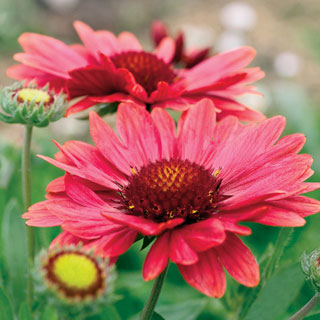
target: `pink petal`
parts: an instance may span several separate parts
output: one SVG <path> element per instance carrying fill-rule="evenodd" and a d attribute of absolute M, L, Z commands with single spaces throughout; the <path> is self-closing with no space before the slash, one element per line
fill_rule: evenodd
<path fill-rule="evenodd" d="M 162 21 L 156 20 L 152 22 L 151 29 L 151 37 L 155 45 L 158 46 L 162 39 L 166 37 L 168 33 L 165 25 Z"/>
<path fill-rule="evenodd" d="M 199 261 L 196 263 L 189 266 L 183 265 L 177 265 L 183 277 L 187 283 L 204 294 L 211 297 L 220 298 L 222 297 L 225 291 L 226 287 L 226 281 L 224 272 L 222 267 L 214 251 L 212 249 L 205 252 L 199 254 Z"/>
<path fill-rule="evenodd" d="M 103 207 L 105 204 L 103 200 L 99 197 L 89 188 L 82 184 L 78 183 L 76 183 L 71 175 L 67 173 L 65 176 L 65 182 L 66 194 L 74 201 L 85 207 Z"/>
<path fill-rule="evenodd" d="M 167 38 L 162 39 L 160 43 L 157 47 L 155 53 L 156 56 L 160 59 L 167 63 L 170 63 L 172 59 L 175 52 L 175 43 L 173 39 L 169 37 L 165 37 Z"/>
<path fill-rule="evenodd" d="M 123 228 L 118 231 L 109 234 L 102 237 L 98 242 L 96 248 L 96 253 L 105 255 L 103 256 L 108 256 L 112 257 L 120 255 L 127 251 L 134 242 L 138 234 L 135 230 L 131 230 L 127 228 Z"/>
<path fill-rule="evenodd" d="M 196 263 L 198 260 L 198 256 L 197 254 L 186 241 L 184 238 L 184 234 L 178 229 L 179 230 L 173 230 L 171 233 L 169 248 L 169 255 L 171 260 L 175 263 L 179 264 L 188 265 Z"/>
<path fill-rule="evenodd" d="M 90 117 L 90 133 L 93 140 L 95 144 L 103 156 L 122 172 L 128 175 L 131 175 L 129 160 L 130 162 L 130 158 L 127 149 L 123 144 L 115 133 L 108 124 L 107 124 L 94 112 L 90 112 L 89 119 Z"/>
<path fill-rule="evenodd" d="M 250 251 L 243 243 L 240 239 L 231 233 L 228 233 L 227 237 L 224 243 L 219 246 L 214 248 L 218 255 L 221 262 L 226 269 L 230 275 L 243 285 L 251 287 L 258 285 L 260 278 L 259 267 L 254 257 Z"/>
<path fill-rule="evenodd" d="M 201 160 L 203 153 L 211 142 L 213 136 L 215 124 L 215 108 L 211 101 L 207 99 L 203 99 L 198 103 L 187 111 L 182 114 L 178 124 L 178 145 L 181 152 L 181 159 L 188 159 L 189 161 L 199 163 Z"/>
<path fill-rule="evenodd" d="M 229 73 L 235 71 L 248 65 L 252 60 L 256 54 L 254 49 L 250 47 L 241 47 L 241 48 L 222 53 L 214 56 L 205 60 L 194 67 L 185 71 L 183 75 L 188 83 L 188 87 L 187 90 L 190 91 L 213 84 L 214 82 L 223 77 Z"/>
<path fill-rule="evenodd" d="M 129 32 L 123 32 L 119 34 L 118 38 L 118 42 L 122 52 L 129 51 L 142 51 L 142 48 L 138 40 L 135 36 L 135 35 Z"/>
<path fill-rule="evenodd" d="M 103 210 L 101 214 L 113 221 L 126 225 L 138 231 L 144 235 L 159 235 L 164 231 L 168 229 L 172 229 L 184 222 L 184 219 L 178 218 L 159 223 L 146 219 L 142 217 L 129 215 L 121 212 L 116 213 L 109 210 Z"/>
<path fill-rule="evenodd" d="M 57 245 L 59 245 L 59 247 L 73 245 L 77 245 L 80 243 L 85 244 L 86 242 L 85 240 L 74 236 L 71 234 L 67 232 L 64 231 L 58 235 L 51 243 L 50 245 L 50 249 L 52 249 Z"/>
<path fill-rule="evenodd" d="M 222 243 L 225 239 L 224 225 L 219 220 L 214 218 L 210 218 L 205 220 L 194 223 L 193 224 L 185 225 L 180 229 L 182 234 L 184 238 L 191 247 L 198 252 L 206 251 L 207 250 Z"/>
<path fill-rule="evenodd" d="M 169 255 L 168 251 L 170 238 L 170 232 L 166 232 L 159 237 L 158 237 L 152 246 L 148 253 L 144 263 L 143 270 L 143 277 L 145 281 L 149 281 L 153 279 L 159 275 L 164 270 L 168 263 Z"/>
<path fill-rule="evenodd" d="M 169 160 L 173 157 L 174 151 L 176 147 L 176 130 L 174 121 L 168 112 L 160 108 L 156 108 L 152 110 L 151 115 L 158 130 L 160 135 L 161 141 L 162 151 L 161 158 L 165 158 L 165 159 Z"/>
<path fill-rule="evenodd" d="M 150 114 L 145 109 L 133 104 L 123 103 L 118 106 L 117 121 L 117 129 L 120 136 L 129 150 L 132 162 L 132 166 L 137 168 L 160 159 L 161 153 L 161 141 L 159 132 Z"/>
<path fill-rule="evenodd" d="M 91 27 L 80 21 L 74 22 L 74 26 L 81 40 L 95 58 L 99 61 L 100 53 L 108 55 L 114 54 L 119 51 L 117 40 L 115 36 L 111 32 L 105 31 L 99 31 L 95 32 Z"/>
<path fill-rule="evenodd" d="M 28 212 L 24 213 L 22 216 L 23 219 L 27 219 L 26 224 L 30 226 L 39 227 L 48 227 L 59 226 L 63 222 L 50 211 L 47 208 L 47 206 L 48 200 L 45 201 L 39 202 L 33 205 L 29 208 Z"/>

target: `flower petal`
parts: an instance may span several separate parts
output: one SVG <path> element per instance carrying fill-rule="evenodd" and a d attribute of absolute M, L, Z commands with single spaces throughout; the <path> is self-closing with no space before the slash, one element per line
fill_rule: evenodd
<path fill-rule="evenodd" d="M 199 261 L 196 263 L 188 266 L 186 265 L 177 265 L 183 277 L 187 283 L 204 294 L 211 297 L 220 298 L 222 297 L 225 291 L 226 287 L 226 283 L 225 274 L 221 265 L 214 251 L 211 249 L 199 254 Z"/>
<path fill-rule="evenodd" d="M 144 263 L 143 270 L 143 277 L 145 281 L 150 281 L 156 277 L 164 270 L 168 263 L 169 258 L 168 254 L 168 250 L 170 239 L 170 232 L 166 232 L 157 238 L 155 242 L 152 246 L 148 253 Z"/>
<path fill-rule="evenodd" d="M 226 269 L 230 275 L 243 285 L 251 287 L 258 285 L 260 278 L 259 267 L 254 257 L 248 248 L 244 245 L 242 241 L 232 233 L 228 233 L 225 242 L 221 245 L 214 248 L 218 255 L 221 262 Z"/>

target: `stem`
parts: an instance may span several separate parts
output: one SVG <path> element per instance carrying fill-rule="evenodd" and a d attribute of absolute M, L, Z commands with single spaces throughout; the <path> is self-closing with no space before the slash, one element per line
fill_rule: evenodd
<path fill-rule="evenodd" d="M 31 205 L 31 187 L 30 174 L 31 170 L 30 161 L 30 152 L 32 132 L 33 127 L 26 125 L 25 128 L 25 134 L 23 147 L 22 154 L 22 188 L 24 211 L 26 212 Z M 34 265 L 35 245 L 34 229 L 28 225 L 26 230 L 27 234 L 27 238 L 28 258 L 28 270 L 27 293 L 27 301 L 31 311 L 32 310 L 33 294 L 33 283 L 31 273 L 31 271 Z"/>
<path fill-rule="evenodd" d="M 318 293 L 316 293 L 302 308 L 291 317 L 290 316 L 289 320 L 300 320 L 304 318 L 319 302 L 320 300 L 320 294 Z"/>
<path fill-rule="evenodd" d="M 167 266 L 163 272 L 157 277 L 153 285 L 153 287 L 145 307 L 140 318 L 140 320 L 149 320 L 151 319 L 158 299 L 165 279 L 167 274 L 168 268 L 168 264 Z"/>

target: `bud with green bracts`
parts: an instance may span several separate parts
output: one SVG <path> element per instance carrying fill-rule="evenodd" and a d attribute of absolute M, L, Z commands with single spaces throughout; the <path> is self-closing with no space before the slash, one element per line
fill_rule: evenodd
<path fill-rule="evenodd" d="M 306 279 L 311 283 L 315 290 L 315 291 L 320 292 L 320 249 L 316 249 L 309 254 L 303 253 L 301 260 L 301 265 L 302 269 L 306 276 Z"/>
<path fill-rule="evenodd" d="M 31 126 L 44 127 L 50 123 L 58 120 L 64 116 L 66 107 L 66 95 L 62 93 L 56 94 L 52 91 L 49 90 L 48 86 L 39 87 L 31 82 L 28 86 L 24 86 L 23 81 L 4 88 L 0 90 L 0 103 L 3 113 L 0 112 L 0 121 L 8 123 L 19 123 Z"/>

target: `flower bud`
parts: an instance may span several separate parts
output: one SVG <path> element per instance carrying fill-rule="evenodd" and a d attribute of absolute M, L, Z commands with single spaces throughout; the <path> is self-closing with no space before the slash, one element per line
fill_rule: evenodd
<path fill-rule="evenodd" d="M 19 123 L 32 126 L 43 127 L 47 126 L 51 122 L 57 121 L 64 115 L 66 107 L 66 97 L 64 93 L 56 94 L 52 91 L 49 91 L 48 86 L 40 88 L 36 85 L 32 83 L 25 87 L 22 82 L 3 88 L 0 92 L 0 105 L 4 113 L 0 113 L 0 121 L 8 123 Z"/>
<path fill-rule="evenodd" d="M 317 292 L 320 292 L 320 249 L 316 249 L 309 254 L 303 253 L 301 260 L 301 265 L 302 269 L 306 276 L 306 279 L 311 282 L 312 285 Z"/>

